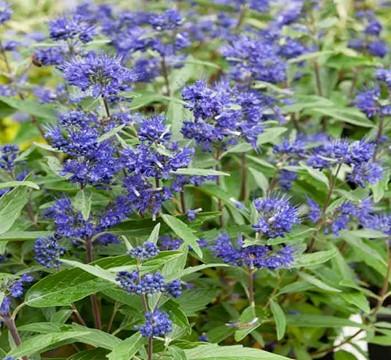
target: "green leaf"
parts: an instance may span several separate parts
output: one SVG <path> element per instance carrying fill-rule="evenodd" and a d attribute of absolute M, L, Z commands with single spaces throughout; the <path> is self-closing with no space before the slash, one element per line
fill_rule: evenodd
<path fill-rule="evenodd" d="M 240 316 L 238 324 L 238 328 L 235 332 L 234 337 L 235 341 L 238 342 L 244 339 L 247 335 L 251 333 L 261 325 L 259 319 L 255 316 L 255 312 L 253 307 L 249 306 L 244 310 Z"/>
<path fill-rule="evenodd" d="M 295 268 L 306 267 L 316 266 L 324 263 L 328 261 L 333 258 L 337 254 L 337 250 L 335 248 L 325 251 L 321 251 L 314 253 L 301 255 L 296 261 L 294 266 Z"/>
<path fill-rule="evenodd" d="M 39 237 L 44 237 L 49 236 L 53 233 L 49 231 L 11 231 L 0 235 L 0 241 L 23 241 L 34 240 L 38 238 Z"/>
<path fill-rule="evenodd" d="M 99 137 L 98 141 L 99 143 L 104 142 L 104 141 L 109 139 L 119 133 L 119 132 L 126 126 L 122 124 L 122 125 L 116 127 L 112 129 L 106 133 Z"/>
<path fill-rule="evenodd" d="M 160 225 L 162 224 L 158 223 L 153 229 L 148 239 L 148 242 L 151 242 L 155 244 L 157 243 L 159 237 Z"/>
<path fill-rule="evenodd" d="M 186 245 L 191 246 L 197 255 L 202 258 L 202 251 L 198 243 L 198 239 L 193 233 L 191 229 L 182 221 L 175 217 L 170 215 L 164 214 L 162 217 L 165 223 L 173 230 L 175 234 L 183 240 Z"/>
<path fill-rule="evenodd" d="M 0 234 L 4 234 L 12 227 L 15 222 L 20 216 L 22 210 L 29 200 L 28 191 L 26 187 L 19 187 L 12 190 L 4 195 L 0 199 Z"/>
<path fill-rule="evenodd" d="M 112 352 L 107 355 L 108 360 L 128 360 L 132 358 L 140 349 L 143 345 L 145 341 L 143 337 L 142 337 L 140 333 L 137 333 L 124 340 L 115 347 Z"/>
<path fill-rule="evenodd" d="M 187 360 L 289 360 L 286 357 L 264 351 L 252 348 L 246 348 L 238 345 L 236 346 L 220 346 L 208 344 L 209 345 L 204 345 L 198 346 L 194 348 L 185 350 Z"/>
<path fill-rule="evenodd" d="M 45 277 L 32 286 L 27 292 L 25 296 L 25 300 L 26 304 L 32 307 L 64 306 L 69 305 L 90 295 L 105 290 L 109 290 L 112 286 L 115 290 L 116 286 L 109 283 L 107 279 L 101 279 L 90 273 L 78 268 L 72 268 L 63 270 Z M 130 267 L 135 270 L 136 261 L 127 255 L 110 257 L 100 259 L 90 264 L 91 267 L 98 266 L 103 269 L 110 269 L 113 271 L 122 267 Z M 164 265 L 170 259 L 174 259 L 182 254 L 172 251 L 164 251 L 154 258 L 145 262 L 142 269 L 149 271 L 153 271 Z M 95 268 L 90 271 L 100 271 Z"/>
<path fill-rule="evenodd" d="M 61 259 L 62 264 L 63 263 L 82 270 L 97 277 L 108 281 L 114 284 L 117 284 L 116 278 L 115 274 L 111 273 L 112 272 L 103 269 L 96 265 L 90 265 L 71 260 Z"/>
<path fill-rule="evenodd" d="M 340 350 L 334 353 L 334 360 L 357 360 L 357 358 L 352 354 L 348 352 L 343 350 Z"/>
<path fill-rule="evenodd" d="M 342 291 L 329 285 L 325 283 L 316 277 L 306 273 L 300 272 L 299 275 L 302 279 L 322 290 L 330 292 L 340 292 Z"/>
<path fill-rule="evenodd" d="M 249 170 L 252 175 L 253 176 L 256 183 L 262 190 L 264 194 L 266 194 L 269 187 L 269 183 L 267 177 L 261 173 L 261 172 L 250 167 Z"/>
<path fill-rule="evenodd" d="M 38 190 L 41 188 L 38 185 L 31 181 L 8 181 L 10 182 L 6 182 L 0 183 L 0 189 L 9 188 L 13 188 L 22 186 L 29 187 Z"/>
<path fill-rule="evenodd" d="M 54 106 L 46 104 L 41 104 L 38 102 L 33 100 L 27 99 L 22 100 L 15 98 L 0 96 L 0 101 L 5 103 L 13 108 L 18 111 L 24 112 L 37 117 L 49 120 L 53 120 L 56 119 L 57 114 Z"/>
<path fill-rule="evenodd" d="M 280 340 L 284 337 L 286 329 L 286 318 L 284 313 L 282 309 L 279 304 L 272 300 L 270 302 L 270 308 L 273 315 L 274 321 L 275 319 L 277 334 L 277 339 Z"/>
<path fill-rule="evenodd" d="M 60 271 L 45 277 L 32 286 L 27 292 L 25 298 L 26 304 L 33 307 L 65 306 L 82 299 L 92 294 L 109 288 L 107 280 L 97 279 L 95 276 L 77 268 L 73 268 Z M 135 264 L 135 261 L 125 254 L 124 256 L 110 257 L 98 260 L 91 265 L 100 265 L 104 269 L 131 264 Z"/>
<path fill-rule="evenodd" d="M 349 303 L 355 306 L 362 311 L 368 314 L 370 313 L 370 308 L 368 300 L 365 295 L 359 292 L 353 292 L 349 293 L 345 292 L 341 294 L 342 298 Z"/>
<path fill-rule="evenodd" d="M 259 146 L 266 143 L 274 143 L 277 139 L 278 141 L 279 137 L 287 131 L 287 128 L 281 127 L 274 127 L 272 128 L 268 128 L 258 137 L 257 144 Z"/>
<path fill-rule="evenodd" d="M 316 180 L 326 185 L 326 188 L 329 188 L 329 181 L 327 177 L 324 173 L 317 169 L 312 168 L 303 164 L 301 164 L 301 167 L 305 169 L 310 176 Z"/>
<path fill-rule="evenodd" d="M 183 329 L 185 329 L 188 334 L 192 333 L 191 332 L 191 329 L 190 324 L 186 315 L 178 303 L 177 303 L 173 300 L 171 299 L 164 303 L 162 307 L 165 311 L 169 313 L 171 320 L 177 325 Z"/>
<path fill-rule="evenodd" d="M 181 168 L 174 171 L 171 173 L 179 175 L 200 176 L 230 176 L 230 174 L 228 173 L 223 172 L 211 169 L 190 168 Z"/>
<path fill-rule="evenodd" d="M 76 210 L 80 211 L 82 215 L 84 220 L 88 220 L 90 215 L 91 207 L 91 202 L 92 194 L 90 191 L 83 189 L 78 192 L 73 202 L 73 204 Z"/>
<path fill-rule="evenodd" d="M 88 332 L 76 331 L 68 331 L 64 332 L 52 333 L 47 334 L 34 336 L 27 339 L 23 341 L 21 345 L 11 351 L 6 355 L 12 357 L 19 358 L 23 356 L 30 356 L 35 354 L 40 353 L 49 348 L 59 343 L 69 339 L 79 337 L 88 334 Z"/>
<path fill-rule="evenodd" d="M 79 352 L 66 359 L 69 360 L 100 360 L 105 359 L 106 353 L 107 355 L 107 350 L 103 349 L 94 349 L 92 350 L 88 350 Z"/>
<path fill-rule="evenodd" d="M 305 314 L 298 315 L 286 315 L 288 325 L 299 327 L 317 328 L 321 328 L 334 327 L 338 328 L 347 326 L 352 327 L 361 328 L 365 328 L 365 325 L 349 320 L 349 319 L 332 316 L 325 315 Z"/>
<path fill-rule="evenodd" d="M 86 327 L 78 324 L 66 325 L 60 323 L 50 322 L 43 322 L 41 323 L 35 323 L 23 325 L 17 328 L 21 331 L 36 332 L 44 334 L 47 334 L 59 332 L 69 333 L 72 332 L 80 334 L 72 336 L 75 341 L 87 344 L 92 346 L 104 348 L 109 350 L 113 350 L 115 348 L 120 344 L 121 340 L 116 337 L 115 336 L 100 330 Z"/>

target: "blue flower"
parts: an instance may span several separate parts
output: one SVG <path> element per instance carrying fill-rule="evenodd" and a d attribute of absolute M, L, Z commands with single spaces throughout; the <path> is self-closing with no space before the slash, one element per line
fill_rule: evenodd
<path fill-rule="evenodd" d="M 358 93 L 354 100 L 354 104 L 362 111 L 366 114 L 368 118 L 372 118 L 378 114 L 380 109 L 380 103 L 379 105 L 380 95 L 380 90 L 377 86 L 376 88 L 366 90 Z"/>
<path fill-rule="evenodd" d="M 2 169 L 8 172 L 12 172 L 15 166 L 15 161 L 16 161 L 19 150 L 18 146 L 9 144 L 10 145 L 6 145 L 0 146 L 0 169 Z"/>
<path fill-rule="evenodd" d="M 162 250 L 175 250 L 179 249 L 183 242 L 181 239 L 172 238 L 172 237 L 168 235 L 164 235 L 159 238 L 159 245 Z"/>
<path fill-rule="evenodd" d="M 372 185 L 380 181 L 383 175 L 383 171 L 382 167 L 378 164 L 373 162 L 367 162 L 369 163 L 364 163 L 354 166 L 352 171 L 350 175 L 348 176 L 349 180 L 355 183 L 361 187 L 365 187 L 368 183 Z"/>
<path fill-rule="evenodd" d="M 169 9 L 164 12 L 159 14 L 155 14 L 151 13 L 150 15 L 149 22 L 155 30 L 160 31 L 169 30 L 173 30 L 177 28 L 182 24 L 183 20 L 180 14 L 177 10 L 173 9 Z"/>
<path fill-rule="evenodd" d="M 10 294 L 13 298 L 20 298 L 24 293 L 25 289 L 25 285 L 32 282 L 34 280 L 32 276 L 27 274 L 23 274 L 19 279 L 15 281 L 9 286 L 8 290 Z"/>
<path fill-rule="evenodd" d="M 163 312 L 159 310 L 155 310 L 152 312 L 147 312 L 145 315 L 146 322 L 143 325 L 139 327 L 140 332 L 144 337 L 163 336 L 172 331 L 172 323 L 167 313 Z"/>
<path fill-rule="evenodd" d="M 63 71 L 65 80 L 71 85 L 78 87 L 85 92 L 90 91 L 91 95 L 95 97 L 102 96 L 108 98 L 119 94 L 122 91 L 130 90 L 130 84 L 136 80 L 135 74 L 121 64 L 120 60 L 103 53 L 98 53 L 90 52 L 82 58 L 74 58 L 68 62 L 64 63 L 61 67 Z"/>
<path fill-rule="evenodd" d="M 37 239 L 34 244 L 35 260 L 40 264 L 45 267 L 50 268 L 58 268 L 61 262 L 60 262 L 59 258 L 64 254 L 66 249 L 60 245 L 59 246 L 58 239 L 54 236 L 49 237 L 42 237 Z"/>
<path fill-rule="evenodd" d="M 64 50 L 60 47 L 47 47 L 49 48 L 44 48 L 36 50 L 33 55 L 33 63 L 38 66 L 42 66 L 59 65 L 63 63 L 64 61 Z"/>
<path fill-rule="evenodd" d="M 154 243 L 150 242 L 146 242 L 141 246 L 139 246 L 134 248 L 129 251 L 129 254 L 133 257 L 142 261 L 145 260 L 152 258 L 158 255 L 160 251 L 159 250 L 159 249 Z"/>
<path fill-rule="evenodd" d="M 71 17 L 60 17 L 49 22 L 49 27 L 50 37 L 55 41 L 64 40 L 64 41 L 73 39 L 77 38 L 83 43 L 87 43 L 93 40 L 94 32 L 94 27 L 84 21 L 81 17 L 77 16 Z"/>
<path fill-rule="evenodd" d="M 0 1 L 0 24 L 3 24 L 8 21 L 11 17 L 13 12 L 9 4 L 3 1 Z"/>
<path fill-rule="evenodd" d="M 254 230 L 269 238 L 281 237 L 291 230 L 294 225 L 300 222 L 297 209 L 291 205 L 288 199 L 284 197 L 272 196 L 271 197 L 261 198 L 254 200 L 254 204 L 259 216 L 257 222 L 253 226 Z"/>
<path fill-rule="evenodd" d="M 278 47 L 268 41 L 261 38 L 251 38 L 243 35 L 233 40 L 221 50 L 223 55 L 231 65 L 230 74 L 233 79 L 244 83 L 255 80 L 258 80 L 275 84 L 284 82 L 286 79 L 286 74 L 287 66 L 285 61 L 278 53 Z"/>
<path fill-rule="evenodd" d="M 376 79 L 385 83 L 390 90 L 391 90 L 391 70 L 385 69 L 378 69 L 376 72 Z"/>
<path fill-rule="evenodd" d="M 122 271 L 117 274 L 116 280 L 120 283 L 120 286 L 129 293 L 133 293 L 138 295 L 147 294 L 152 294 L 166 291 L 166 285 L 163 276 L 158 272 L 141 276 L 139 272 L 135 271 L 131 272 Z"/>
<path fill-rule="evenodd" d="M 243 240 L 239 239 L 237 248 L 233 246 L 229 237 L 227 234 L 223 233 L 218 236 L 215 246 L 212 248 L 216 256 L 220 258 L 225 262 L 232 265 L 241 266 L 246 266 L 250 268 L 265 269 L 275 270 L 282 268 L 288 268 L 293 264 L 294 258 L 294 249 L 289 246 L 284 246 L 279 249 L 275 250 L 271 247 L 263 245 L 253 245 L 245 247 L 241 244 Z"/>

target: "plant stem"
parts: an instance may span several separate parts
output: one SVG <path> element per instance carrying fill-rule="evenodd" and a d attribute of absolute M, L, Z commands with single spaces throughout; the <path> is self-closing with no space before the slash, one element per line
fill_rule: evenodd
<path fill-rule="evenodd" d="M 165 95 L 170 96 L 171 96 L 170 82 L 169 81 L 168 70 L 166 62 L 165 56 L 162 56 L 161 59 L 161 63 L 162 73 L 164 80 L 166 88 L 166 90 Z"/>
<path fill-rule="evenodd" d="M 308 248 L 308 252 L 312 252 L 315 242 L 317 236 L 322 228 L 324 224 L 326 219 L 325 218 L 327 210 L 330 204 L 335 186 L 336 185 L 337 177 L 340 171 L 342 164 L 338 164 L 337 168 L 334 175 L 331 177 L 329 190 L 324 204 L 322 209 L 320 217 L 318 221 L 317 228 L 315 232 L 310 241 Z"/>
<path fill-rule="evenodd" d="M 254 276 L 255 272 L 254 268 L 250 267 L 249 269 L 248 267 L 248 298 L 250 305 L 253 309 L 255 308 L 255 304 L 254 285 Z"/>
<path fill-rule="evenodd" d="M 384 126 L 384 117 L 382 116 L 381 115 L 379 121 L 378 130 L 376 135 L 375 144 L 375 148 L 372 160 L 375 161 L 376 161 L 377 156 L 379 149 L 380 142 L 383 134 Z"/>
<path fill-rule="evenodd" d="M 153 337 L 148 337 L 148 341 L 147 352 L 148 356 L 147 358 L 148 360 L 152 360 L 153 358 Z"/>
<path fill-rule="evenodd" d="M 77 308 L 74 304 L 71 304 L 71 307 L 74 315 L 77 320 L 81 325 L 86 326 L 87 326 L 85 321 L 84 320 L 81 316 Z"/>
<path fill-rule="evenodd" d="M 185 194 L 183 189 L 180 193 L 180 198 L 181 210 L 182 214 L 186 214 L 186 209 Z"/>
<path fill-rule="evenodd" d="M 376 315 L 382 306 L 386 297 L 389 287 L 389 281 L 391 273 L 391 252 L 389 246 L 389 240 L 388 237 L 386 241 L 387 261 L 387 269 L 386 273 L 381 290 L 380 291 L 378 301 L 372 313 L 374 315 Z"/>
<path fill-rule="evenodd" d="M 223 227 L 224 223 L 223 216 L 223 204 L 220 198 L 217 198 L 217 203 L 218 211 L 220 212 L 219 221 L 220 227 Z M 220 170 L 219 159 L 220 161 L 220 149 L 216 149 L 215 154 L 214 156 L 216 161 L 215 170 L 218 171 Z M 219 176 L 216 176 L 216 184 L 220 189 L 221 183 L 221 181 Z"/>
<path fill-rule="evenodd" d="M 9 316 L 3 316 L 3 321 L 6 326 L 7 327 L 16 346 L 18 346 L 22 344 L 21 338 L 17 329 L 14 318 Z M 28 360 L 28 358 L 27 356 L 23 356 L 22 359 L 24 360 Z"/>
<path fill-rule="evenodd" d="M 111 115 L 110 114 L 110 110 L 107 100 L 103 95 L 102 97 L 104 106 L 106 114 L 106 115 L 109 119 Z"/>
<path fill-rule="evenodd" d="M 235 30 L 238 31 L 241 27 L 242 26 L 245 19 L 247 10 L 247 6 L 245 5 L 241 5 L 240 8 L 239 16 L 235 27 Z"/>
<path fill-rule="evenodd" d="M 241 188 L 239 200 L 246 201 L 248 197 L 248 186 L 247 188 L 248 177 L 247 160 L 246 155 L 244 152 L 241 156 Z"/>
<path fill-rule="evenodd" d="M 90 296 L 90 298 L 92 309 L 93 316 L 94 318 L 95 328 L 100 329 L 102 328 L 101 314 L 100 311 L 99 301 L 96 295 L 97 294 L 94 294 Z M 92 238 L 88 237 L 86 241 L 86 259 L 87 263 L 91 263 L 94 259 Z"/>
<path fill-rule="evenodd" d="M 107 332 L 110 333 L 112 328 L 112 326 L 114 322 L 114 320 L 120 306 L 117 302 L 115 302 L 111 316 L 107 327 Z"/>

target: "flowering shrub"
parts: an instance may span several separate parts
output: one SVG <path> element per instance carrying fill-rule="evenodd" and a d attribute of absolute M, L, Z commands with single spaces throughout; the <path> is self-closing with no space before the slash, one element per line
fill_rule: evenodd
<path fill-rule="evenodd" d="M 16 1 L 0 3 L 0 142 L 0 318 L 1 324 L 0 351 L 2 359 L 217 360 L 250 360 L 317 359 L 333 353 L 335 360 L 356 359 L 343 346 L 360 338 L 371 344 L 391 345 L 390 324 L 378 319 L 389 312 L 391 263 L 389 244 L 391 233 L 390 191 L 391 73 L 388 50 L 390 6 L 387 2 L 294 0 L 290 1 L 244 0 L 141 1 L 84 2 L 67 10 L 59 7 L 67 3 Z M 345 337 L 342 327 L 355 327 L 354 334 Z"/>

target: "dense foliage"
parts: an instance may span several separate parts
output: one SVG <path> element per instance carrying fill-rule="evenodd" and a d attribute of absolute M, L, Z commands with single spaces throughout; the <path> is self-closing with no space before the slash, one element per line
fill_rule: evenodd
<path fill-rule="evenodd" d="M 0 318 L 1 322 L 0 355 L 1 359 L 218 360 L 251 360 L 316 359 L 332 353 L 336 360 L 357 359 L 342 346 L 363 337 L 366 343 L 391 345 L 391 325 L 380 318 L 389 314 L 391 260 L 389 242 L 391 233 L 390 164 L 391 67 L 389 51 L 391 6 L 389 2 L 337 0 L 186 0 L 85 2 L 68 9 L 61 8 L 67 1 L 20 1 L 0 2 L 0 142 Z M 354 327 L 353 335 L 343 335 L 343 327 Z"/>

